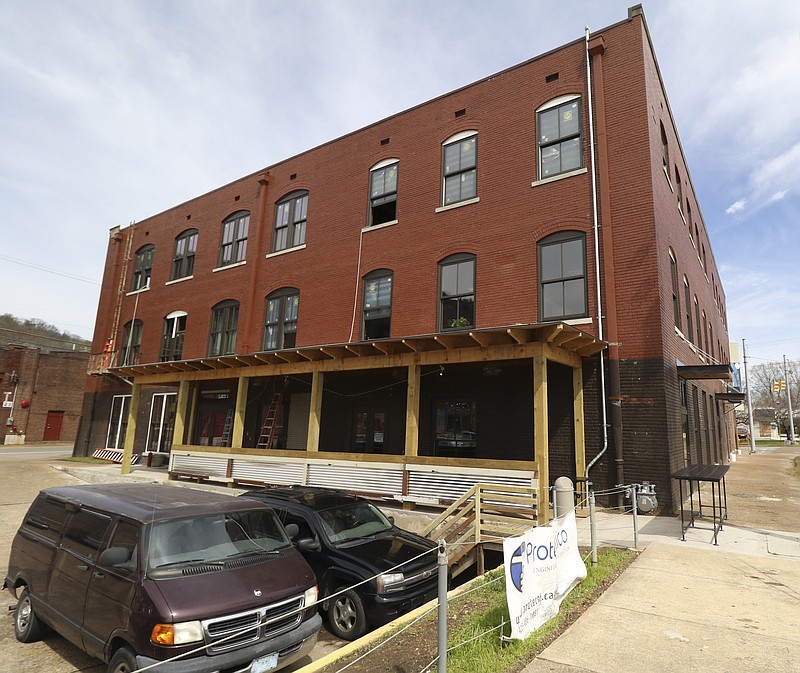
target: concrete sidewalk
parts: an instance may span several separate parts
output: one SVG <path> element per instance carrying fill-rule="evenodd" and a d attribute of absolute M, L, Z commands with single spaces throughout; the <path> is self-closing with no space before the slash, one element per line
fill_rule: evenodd
<path fill-rule="evenodd" d="M 800 672 L 800 534 L 744 528 L 726 524 L 718 537 L 719 547 L 711 544 L 712 530 L 691 527 L 681 542 L 679 518 L 640 518 L 640 546 L 646 550 L 572 626 L 524 669 L 524 673 L 616 673 L 622 671 L 655 673 L 690 672 Z M 603 544 L 634 546 L 630 515 L 599 513 L 598 536 Z M 588 520 L 578 520 L 580 543 L 588 543 Z"/>

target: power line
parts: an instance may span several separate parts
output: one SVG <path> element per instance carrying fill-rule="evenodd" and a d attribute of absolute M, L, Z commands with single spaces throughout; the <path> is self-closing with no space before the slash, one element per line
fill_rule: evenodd
<path fill-rule="evenodd" d="M 97 281 L 81 277 L 52 269 L 39 265 L 9 257 L 4 255 L 0 255 L 0 259 L 49 273 L 99 286 L 102 284 Z"/>

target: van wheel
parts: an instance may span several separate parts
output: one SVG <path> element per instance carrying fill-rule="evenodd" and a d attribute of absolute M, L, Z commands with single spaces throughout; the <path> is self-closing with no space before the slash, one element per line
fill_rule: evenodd
<path fill-rule="evenodd" d="M 138 669 L 134 653 L 126 647 L 120 647 L 114 654 L 110 661 L 107 669 L 108 673 L 132 673 Z"/>
<path fill-rule="evenodd" d="M 350 641 L 357 639 L 366 632 L 366 618 L 362 600 L 357 593 L 352 590 L 348 590 L 333 599 L 328 610 L 328 621 L 331 631 L 339 638 Z"/>
<path fill-rule="evenodd" d="M 26 587 L 20 594 L 16 608 L 14 627 L 17 640 L 24 643 L 29 643 L 41 640 L 45 632 L 45 626 L 38 618 L 34 612 L 29 590 Z"/>

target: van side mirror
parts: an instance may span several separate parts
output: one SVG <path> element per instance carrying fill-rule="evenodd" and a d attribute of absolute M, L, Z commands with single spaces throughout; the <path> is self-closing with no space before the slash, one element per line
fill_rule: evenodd
<path fill-rule="evenodd" d="M 393 525 L 395 525 L 395 520 L 394 516 L 388 516 L 387 518 L 389 522 Z"/>
<path fill-rule="evenodd" d="M 297 549 L 301 552 L 317 552 L 321 550 L 321 545 L 318 539 L 314 538 L 303 538 L 296 541 L 296 545 Z"/>
<path fill-rule="evenodd" d="M 289 523 L 284 526 L 286 532 L 289 538 L 293 540 L 298 536 L 299 532 L 299 526 L 295 523 Z"/>
<path fill-rule="evenodd" d="M 130 560 L 131 554 L 127 548 L 123 547 L 109 547 L 101 553 L 98 559 L 98 564 L 104 566 L 116 566 L 124 564 Z"/>

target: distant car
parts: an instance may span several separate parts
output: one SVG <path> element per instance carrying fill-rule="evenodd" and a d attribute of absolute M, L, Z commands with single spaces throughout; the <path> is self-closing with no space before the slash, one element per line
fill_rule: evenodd
<path fill-rule="evenodd" d="M 340 491 L 320 488 L 296 486 L 249 491 L 241 496 L 261 501 L 270 505 L 293 536 L 293 541 L 316 574 L 322 610 L 332 633 L 345 640 L 355 640 L 370 628 L 387 622 L 435 598 L 437 594 L 437 564 L 436 543 L 424 537 L 399 528 L 373 504 L 366 499 Z"/>

